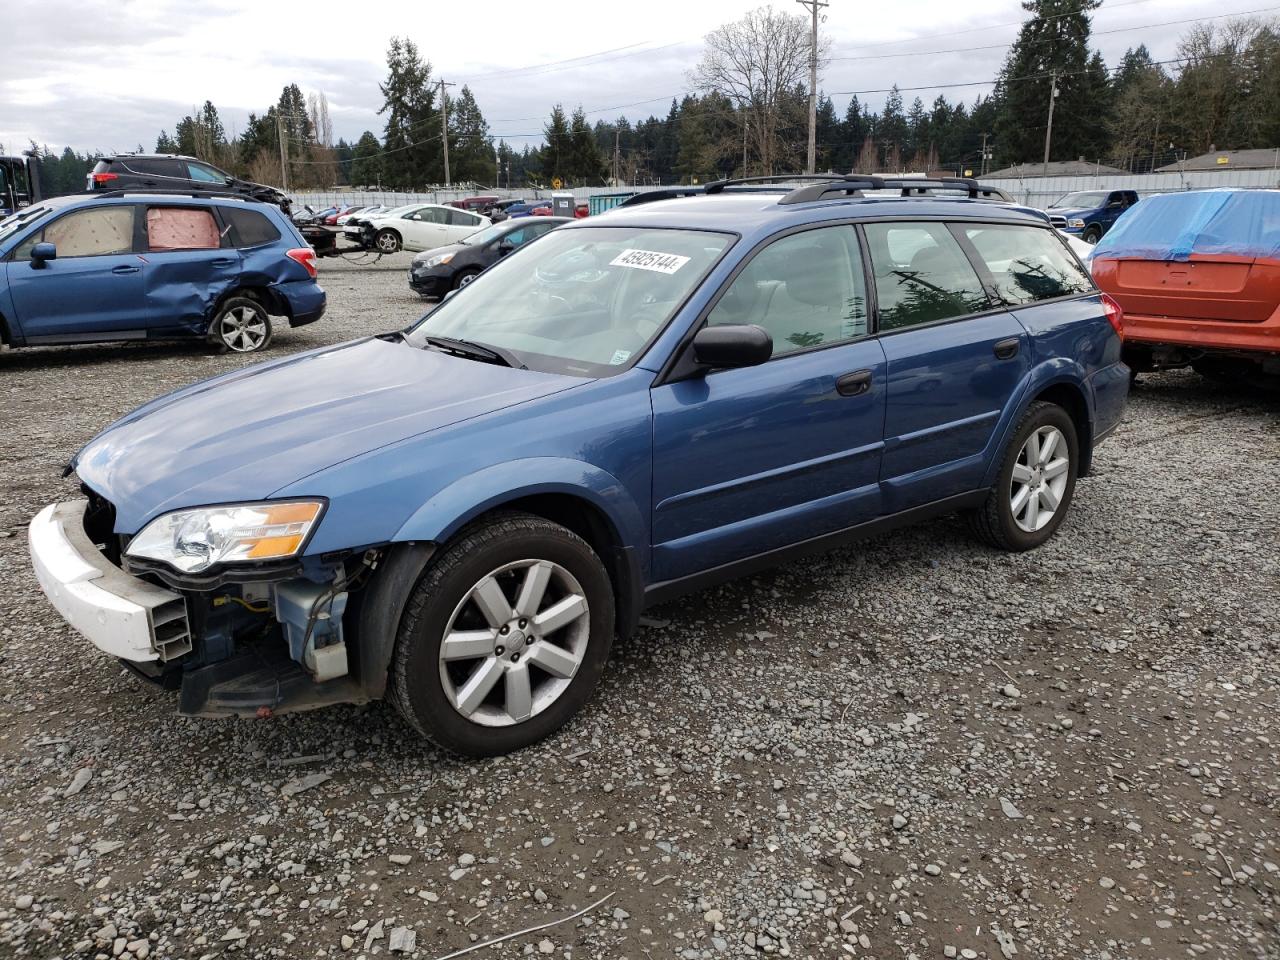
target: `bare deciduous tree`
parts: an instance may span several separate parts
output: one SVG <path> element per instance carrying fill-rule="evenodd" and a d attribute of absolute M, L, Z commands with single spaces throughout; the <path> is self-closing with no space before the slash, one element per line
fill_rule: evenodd
<path fill-rule="evenodd" d="M 718 93 L 732 101 L 746 117 L 746 136 L 761 173 L 768 175 L 785 159 L 787 152 L 780 136 L 780 129 L 796 119 L 787 115 L 799 108 L 793 91 L 807 84 L 810 43 L 809 26 L 804 17 L 776 11 L 769 5 L 752 11 L 738 21 L 722 26 L 705 37 L 705 48 L 700 62 L 690 78 L 701 89 Z M 820 65 L 824 51 L 820 49 Z"/>

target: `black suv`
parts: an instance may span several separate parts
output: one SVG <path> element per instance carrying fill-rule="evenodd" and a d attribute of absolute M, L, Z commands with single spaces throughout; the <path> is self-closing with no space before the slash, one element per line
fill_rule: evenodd
<path fill-rule="evenodd" d="M 276 188 L 239 179 L 206 162 L 188 156 L 148 154 L 122 154 L 99 158 L 87 179 L 87 191 L 131 189 L 137 188 L 192 191 L 215 191 L 219 193 L 239 193 L 250 199 L 279 206 L 287 216 L 291 211 L 289 198 Z"/>

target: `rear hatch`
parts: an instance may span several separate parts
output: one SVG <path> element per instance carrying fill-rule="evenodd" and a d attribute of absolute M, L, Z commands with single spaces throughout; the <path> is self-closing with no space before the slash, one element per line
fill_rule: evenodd
<path fill-rule="evenodd" d="M 1270 260 L 1228 255 L 1194 255 L 1188 261 L 1167 261 L 1099 258 L 1094 261 L 1093 272 L 1100 287 L 1117 298 L 1126 313 L 1179 319 L 1255 323 L 1264 322 L 1275 312 L 1280 301 L 1280 265 Z"/>

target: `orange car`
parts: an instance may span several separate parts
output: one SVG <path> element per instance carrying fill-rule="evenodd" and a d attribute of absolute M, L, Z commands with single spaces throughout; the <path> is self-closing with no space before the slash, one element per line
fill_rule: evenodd
<path fill-rule="evenodd" d="M 1191 366 L 1201 374 L 1218 379 L 1273 380 L 1280 375 L 1280 190 L 1214 190 L 1150 196 L 1128 211 L 1095 249 L 1090 265 L 1097 286 L 1117 299 L 1124 311 L 1125 360 L 1135 372 Z"/>

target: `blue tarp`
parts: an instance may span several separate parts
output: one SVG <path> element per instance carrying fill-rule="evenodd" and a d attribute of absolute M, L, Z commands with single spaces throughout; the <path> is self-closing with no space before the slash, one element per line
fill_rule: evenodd
<path fill-rule="evenodd" d="M 1280 191 L 1222 189 L 1153 195 L 1143 199 L 1124 213 L 1096 246 L 1091 257 L 1135 258 L 1168 261 L 1186 261 L 1193 254 L 1212 254 L 1280 258 Z"/>

